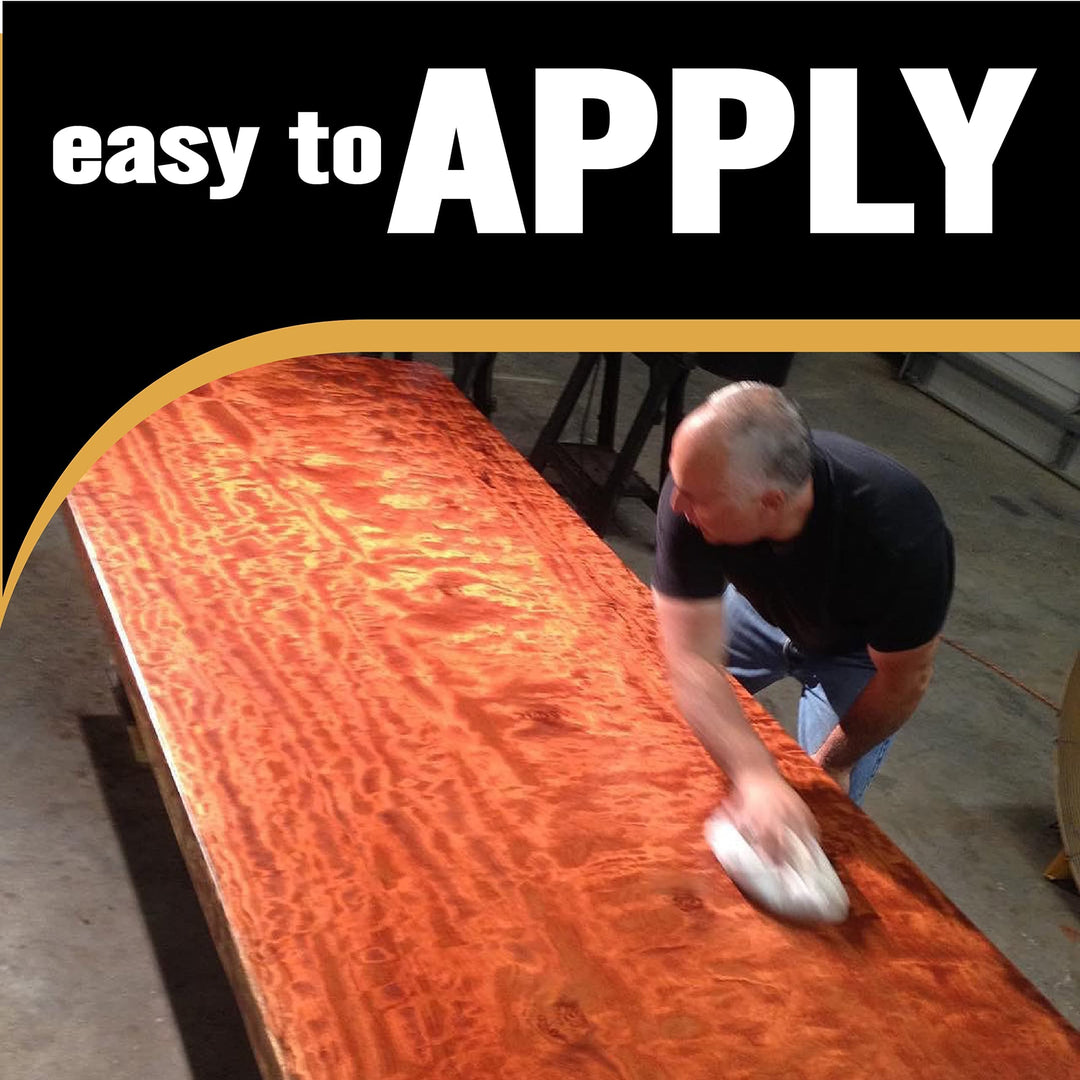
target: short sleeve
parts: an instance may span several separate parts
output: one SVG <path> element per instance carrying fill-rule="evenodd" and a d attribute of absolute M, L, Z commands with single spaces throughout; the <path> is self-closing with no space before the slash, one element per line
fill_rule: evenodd
<path fill-rule="evenodd" d="M 656 551 L 652 582 L 653 587 L 662 595 L 682 599 L 707 599 L 723 595 L 727 582 L 717 556 L 717 552 L 686 519 L 671 509 L 673 483 L 670 474 L 666 479 L 659 497 L 656 527 Z"/>
<path fill-rule="evenodd" d="M 943 525 L 931 533 L 916 547 L 905 551 L 896 561 L 889 588 L 879 605 L 880 616 L 870 627 L 867 639 L 869 647 L 881 652 L 894 652 L 916 648 L 928 642 L 939 633 L 945 621 L 954 586 L 954 549 L 952 537 L 947 527 Z"/>

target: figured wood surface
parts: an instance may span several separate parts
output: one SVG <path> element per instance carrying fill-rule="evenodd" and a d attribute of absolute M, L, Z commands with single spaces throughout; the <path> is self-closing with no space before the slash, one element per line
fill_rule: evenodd
<path fill-rule="evenodd" d="M 853 900 L 843 926 L 807 929 L 782 924 L 746 903 L 703 842 L 702 823 L 724 794 L 724 781 L 675 710 L 660 659 L 649 593 L 447 380 L 426 365 L 341 357 L 305 358 L 266 365 L 222 379 L 163 408 L 110 449 L 69 496 L 69 508 L 181 817 L 187 854 L 208 909 L 267 1075 L 302 1078 L 791 1078 L 1035 1076 L 1076 1066 L 1080 1036 L 740 688 L 745 712 L 822 823 L 824 844 Z"/>

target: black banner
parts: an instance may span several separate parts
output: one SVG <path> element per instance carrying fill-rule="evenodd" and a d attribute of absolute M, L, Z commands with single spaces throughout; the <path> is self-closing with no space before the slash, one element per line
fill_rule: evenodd
<path fill-rule="evenodd" d="M 1068 6 L 1055 4 L 511 3 L 103 4 L 7 4 L 4 61 L 4 167 L 3 568 L 5 581 L 35 512 L 74 454 L 109 416 L 157 377 L 208 350 L 262 331 L 314 322 L 361 319 L 1067 319 L 1076 317 L 1075 51 Z"/>

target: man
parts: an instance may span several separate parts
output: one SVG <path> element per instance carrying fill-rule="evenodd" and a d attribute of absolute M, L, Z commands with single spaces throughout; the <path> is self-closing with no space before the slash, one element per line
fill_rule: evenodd
<path fill-rule="evenodd" d="M 782 777 L 741 710 L 724 668 L 753 693 L 790 674 L 803 684 L 798 717 L 799 744 L 859 803 L 894 734 L 913 713 L 927 686 L 953 586 L 953 542 L 936 501 L 920 481 L 890 458 L 840 434 L 810 431 L 797 408 L 775 386 L 741 381 L 719 390 L 681 422 L 672 442 L 669 474 L 659 501 L 653 595 L 677 704 L 702 743 L 733 784 L 730 811 L 741 831 L 769 855 L 780 856 L 785 826 L 804 836 L 818 834 L 808 807 Z"/>

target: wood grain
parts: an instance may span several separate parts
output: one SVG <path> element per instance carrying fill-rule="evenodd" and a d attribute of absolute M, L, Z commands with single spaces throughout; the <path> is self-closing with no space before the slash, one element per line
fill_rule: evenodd
<path fill-rule="evenodd" d="M 823 824 L 825 846 L 853 898 L 852 916 L 840 927 L 808 929 L 782 925 L 745 902 L 715 862 L 702 837 L 702 822 L 724 793 L 724 781 L 676 713 L 660 661 L 649 593 L 441 374 L 425 365 L 341 357 L 302 357 L 225 377 L 161 409 L 107 452 L 68 497 L 70 517 L 107 616 L 178 829 L 267 1076 L 297 1078 L 792 1078 L 1033 1076 L 1077 1063 L 1080 1037 L 897 848 L 833 786 L 771 718 L 740 690 L 746 713 Z"/>

